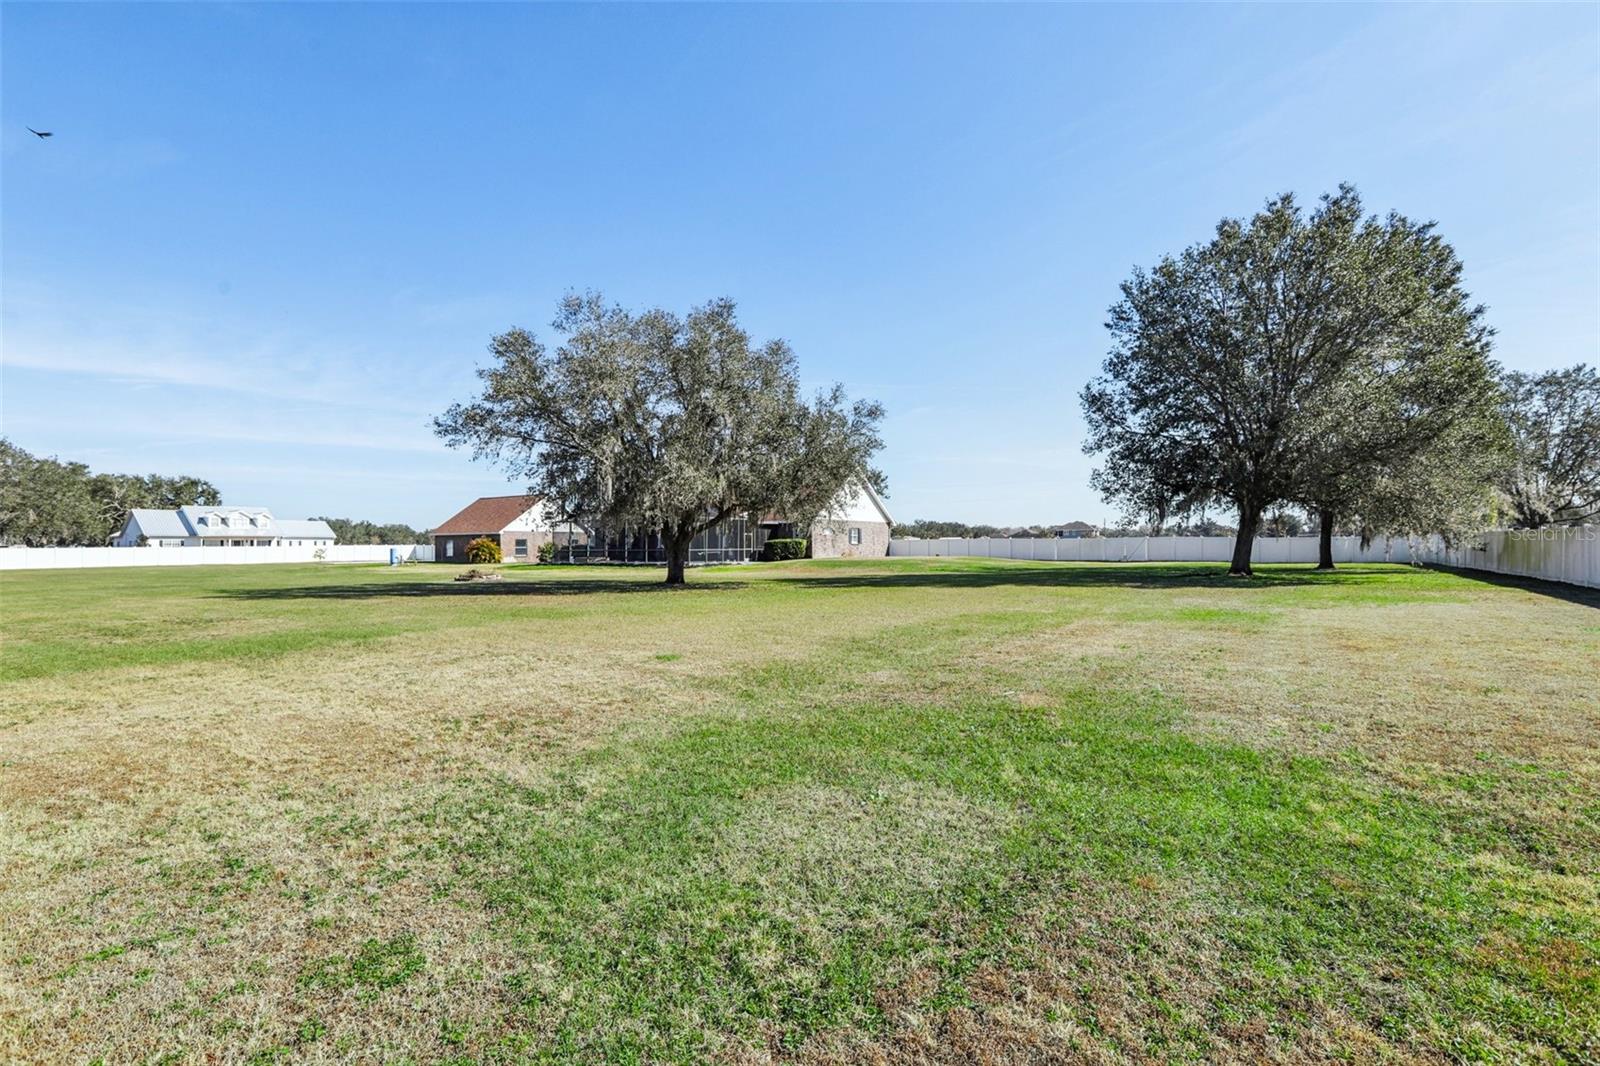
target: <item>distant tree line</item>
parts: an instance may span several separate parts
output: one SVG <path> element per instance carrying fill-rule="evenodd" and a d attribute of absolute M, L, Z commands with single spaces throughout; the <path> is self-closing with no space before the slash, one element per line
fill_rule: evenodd
<path fill-rule="evenodd" d="M 335 534 L 336 542 L 342 544 L 379 544 L 392 545 L 425 544 L 430 542 L 429 531 L 417 530 L 402 523 L 377 524 L 369 521 L 323 516 L 315 516 L 328 524 Z"/>
<path fill-rule="evenodd" d="M 0 544 L 40 547 L 104 545 L 122 530 L 132 509 L 174 509 L 190 505 L 215 506 L 222 503 L 221 493 L 209 482 L 198 477 L 94 473 L 83 463 L 33 455 L 8 440 L 0 437 Z M 427 544 L 427 533 L 399 523 L 383 524 L 339 518 L 324 518 L 341 544 Z"/>
<path fill-rule="evenodd" d="M 898 523 L 891 527 L 891 536 L 935 539 L 947 537 L 964 538 L 1052 538 L 1061 527 L 1058 523 L 1011 527 L 920 519 L 907 523 Z M 1123 536 L 1232 536 L 1236 528 L 1199 514 L 1188 521 L 1171 521 L 1158 526 L 1148 522 L 1125 523 L 1096 529 L 1094 535 L 1110 537 Z M 1305 529 L 1304 519 L 1294 512 L 1285 510 L 1272 514 L 1262 530 L 1265 536 L 1297 536 Z"/>
<path fill-rule="evenodd" d="M 133 508 L 174 508 L 190 504 L 220 505 L 221 493 L 210 483 L 197 477 L 94 473 L 83 463 L 36 456 L 0 437 L 0 544 L 33 546 L 104 546 L 123 526 Z"/>
<path fill-rule="evenodd" d="M 1158 525 L 1152 522 L 1125 522 L 1120 525 L 1103 527 L 1099 535 L 1108 537 L 1131 536 L 1233 536 L 1237 532 L 1235 527 L 1201 514 L 1182 521 L 1169 521 Z M 1281 523 L 1266 522 L 1261 533 L 1270 536 L 1296 536 L 1304 524 L 1291 515 L 1284 515 Z"/>
<path fill-rule="evenodd" d="M 1249 220 L 1224 219 L 1211 240 L 1132 274 L 1110 314 L 1111 353 L 1080 397 L 1089 428 L 1086 450 L 1103 456 L 1092 483 L 1130 518 L 1158 527 L 1220 503 L 1239 517 L 1231 573 L 1250 574 L 1252 543 L 1267 521 L 1285 531 L 1298 510 L 1315 516 L 1321 538 L 1320 567 L 1332 568 L 1331 536 L 1343 526 L 1366 535 L 1440 533 L 1450 538 L 1497 522 L 1524 525 L 1586 521 L 1600 509 L 1600 387 L 1587 366 L 1540 375 L 1504 374 L 1490 357 L 1492 330 L 1461 284 L 1462 263 L 1433 226 L 1398 215 L 1366 217 L 1357 191 L 1344 185 L 1307 216 L 1290 194 L 1277 198 Z"/>
<path fill-rule="evenodd" d="M 960 522 L 919 519 L 908 523 L 897 523 L 891 527 L 891 535 L 895 537 L 914 537 L 924 539 L 936 539 L 944 537 L 971 538 L 996 537 L 1003 535 L 1000 527 L 980 524 L 974 525 Z"/>

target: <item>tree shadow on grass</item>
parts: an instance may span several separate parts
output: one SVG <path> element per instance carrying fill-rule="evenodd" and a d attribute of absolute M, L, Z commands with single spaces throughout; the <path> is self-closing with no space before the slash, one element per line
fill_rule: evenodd
<path fill-rule="evenodd" d="M 534 597 L 616 593 L 646 593 L 679 594 L 743 588 L 744 582 L 691 583 L 683 586 L 668 586 L 662 581 L 552 579 L 537 581 L 460 582 L 450 580 L 427 582 L 352 584 L 219 590 L 216 594 L 220 598 L 256 601 L 304 599 L 348 600 L 449 598 L 527 596 Z"/>
<path fill-rule="evenodd" d="M 1264 590 L 1299 588 L 1353 589 L 1389 585 L 1403 593 L 1409 572 L 1392 566 L 1355 565 L 1327 572 L 1300 565 L 1261 566 L 1251 578 L 1229 577 L 1223 564 L 1106 563 L 1076 564 L 1050 562 L 968 566 L 953 562 L 913 568 L 858 563 L 862 569 L 843 571 L 811 566 L 761 576 L 756 581 L 731 579 L 697 580 L 692 576 L 685 586 L 668 586 L 657 578 L 553 578 L 538 580 L 487 582 L 436 581 L 350 584 L 223 590 L 220 597 L 243 600 L 350 600 L 491 597 L 538 597 L 601 594 L 681 594 L 732 591 L 768 585 L 800 589 L 979 589 L 1007 587 L 1053 589 L 1126 588 L 1144 590 Z M 1533 580 L 1468 571 L 1451 571 L 1459 575 L 1591 607 L 1600 607 L 1600 591 Z"/>
<path fill-rule="evenodd" d="M 1561 600 L 1582 606 L 1600 609 L 1600 589 L 1486 571 L 1439 566 L 1438 570 L 1457 576 L 1496 586 L 1516 589 Z"/>
<path fill-rule="evenodd" d="M 1205 564 L 1113 563 L 1071 563 L 1041 562 L 1035 565 L 1007 565 L 970 569 L 937 566 L 926 570 L 880 570 L 832 575 L 824 573 L 800 574 L 781 579 L 819 588 L 987 588 L 991 587 L 1088 588 L 1272 590 L 1298 587 L 1336 589 L 1355 589 L 1388 585 L 1403 593 L 1406 579 L 1429 571 L 1388 564 L 1348 564 L 1330 572 L 1299 564 L 1258 565 L 1252 577 L 1229 577 L 1225 565 Z M 1538 594 L 1584 606 L 1600 607 L 1600 589 L 1466 570 L 1447 570 L 1453 575 Z"/>
<path fill-rule="evenodd" d="M 438 581 L 348 584 L 221 590 L 218 596 L 245 600 L 425 598 L 479 596 L 550 596 L 619 593 L 664 593 L 731 591 L 757 586 L 813 589 L 898 588 L 1075 588 L 1120 587 L 1144 589 L 1224 588 L 1273 588 L 1303 585 L 1352 585 L 1364 582 L 1394 580 L 1395 571 L 1318 573 L 1302 568 L 1265 569 L 1248 579 L 1227 577 L 1225 567 L 1139 563 L 1073 565 L 1053 563 L 965 567 L 948 563 L 913 569 L 874 567 L 870 561 L 846 572 L 806 564 L 760 575 L 758 580 L 728 579 L 726 569 L 710 580 L 691 577 L 686 585 L 672 587 L 657 578 L 561 578 L 483 582 Z"/>
<path fill-rule="evenodd" d="M 1253 577 L 1229 577 L 1226 564 L 1202 563 L 1099 562 L 975 560 L 988 565 L 966 568 L 942 560 L 926 569 L 878 569 L 832 575 L 826 571 L 794 574 L 794 580 L 821 587 L 878 586 L 976 587 L 1020 586 L 1029 587 L 1124 587 L 1144 589 L 1188 588 L 1263 589 L 1303 586 L 1336 587 L 1391 583 L 1404 575 L 1395 568 L 1343 568 L 1332 572 L 1318 571 L 1309 566 L 1258 564 Z"/>

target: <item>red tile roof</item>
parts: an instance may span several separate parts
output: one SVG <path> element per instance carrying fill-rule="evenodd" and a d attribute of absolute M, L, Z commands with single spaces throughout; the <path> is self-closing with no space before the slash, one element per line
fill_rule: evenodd
<path fill-rule="evenodd" d="M 539 502 L 540 497 L 527 495 L 481 497 L 431 531 L 433 535 L 498 534 L 509 524 Z"/>

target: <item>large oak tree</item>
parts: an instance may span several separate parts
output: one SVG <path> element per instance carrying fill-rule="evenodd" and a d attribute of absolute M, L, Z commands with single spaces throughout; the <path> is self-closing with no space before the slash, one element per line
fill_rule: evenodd
<path fill-rule="evenodd" d="M 1230 574 L 1250 574 L 1252 545 L 1267 507 L 1304 497 L 1308 459 L 1317 452 L 1352 378 L 1386 353 L 1432 344 L 1468 351 L 1482 342 L 1481 309 L 1470 305 L 1460 286 L 1460 262 L 1429 223 L 1417 223 L 1397 214 L 1367 218 L 1355 188 L 1343 186 L 1306 215 L 1290 194 L 1277 198 L 1249 220 L 1224 219 L 1212 240 L 1161 260 L 1152 270 L 1134 270 L 1107 322 L 1114 344 L 1101 373 L 1081 394 L 1090 430 L 1085 450 L 1104 455 L 1096 483 L 1125 504 L 1163 498 L 1181 510 L 1220 500 L 1232 505 L 1240 518 Z"/>
<path fill-rule="evenodd" d="M 470 403 L 452 405 L 434 424 L 445 441 L 506 465 L 564 517 L 612 528 L 630 526 L 659 531 L 668 552 L 667 584 L 681 584 L 694 535 L 734 515 L 775 513 L 806 523 L 836 500 L 851 478 L 866 478 L 881 489 L 883 477 L 869 465 L 880 444 L 881 405 L 867 401 L 849 402 L 839 386 L 808 399 L 801 395 L 794 353 L 781 339 L 755 345 L 737 322 L 733 301 L 716 299 L 681 316 L 659 309 L 633 313 L 592 294 L 567 296 L 553 324 L 563 341 L 550 351 L 529 331 L 515 328 L 491 340 L 492 363 L 479 370 L 483 393 Z"/>

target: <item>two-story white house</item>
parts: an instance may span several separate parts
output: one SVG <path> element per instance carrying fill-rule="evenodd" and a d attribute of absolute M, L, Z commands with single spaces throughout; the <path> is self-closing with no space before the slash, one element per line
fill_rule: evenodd
<path fill-rule="evenodd" d="M 256 507 L 190 505 L 175 510 L 133 509 L 121 532 L 112 541 L 114 546 L 137 546 L 143 544 L 163 546 L 221 546 L 244 547 L 267 546 L 289 547 L 294 546 L 324 547 L 334 544 L 334 533 L 327 523 L 319 520 L 278 519 L 268 509 Z"/>

